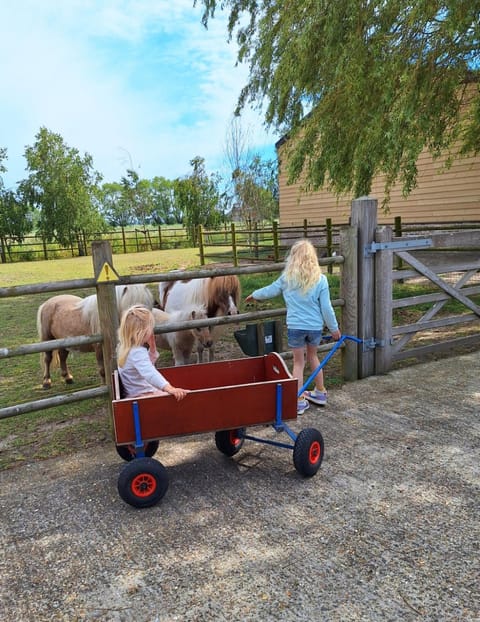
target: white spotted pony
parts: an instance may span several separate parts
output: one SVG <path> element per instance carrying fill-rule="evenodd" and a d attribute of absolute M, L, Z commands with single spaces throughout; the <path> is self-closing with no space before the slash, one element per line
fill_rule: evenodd
<path fill-rule="evenodd" d="M 185 280 L 166 281 L 159 284 L 159 305 L 161 309 L 168 313 L 185 309 L 192 305 L 203 305 L 206 309 L 208 318 L 224 316 L 237 315 L 241 294 L 240 281 L 236 275 L 227 275 Z M 198 362 L 203 362 L 203 353 L 204 349 L 199 342 L 197 347 L 198 357 Z M 214 343 L 208 349 L 210 362 L 214 360 Z M 218 335 L 217 327 L 212 329 L 213 342 Z"/>

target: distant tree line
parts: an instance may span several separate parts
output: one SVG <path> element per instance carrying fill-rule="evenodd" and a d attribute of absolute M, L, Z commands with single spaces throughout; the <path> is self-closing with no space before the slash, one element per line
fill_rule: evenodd
<path fill-rule="evenodd" d="M 91 234 L 106 231 L 113 226 L 139 225 L 145 229 L 147 225 L 183 224 L 194 244 L 198 224 L 213 230 L 229 219 L 235 206 L 239 218 L 249 223 L 267 218 L 274 219 L 278 214 L 278 187 L 276 161 L 264 162 L 258 154 L 245 159 L 241 169 L 236 165 L 225 180 L 218 172 L 210 173 L 206 170 L 204 158 L 197 156 L 190 161 L 191 173 L 172 181 L 160 175 L 150 179 L 143 179 L 133 167 L 127 168 L 124 176 L 117 182 L 102 183 L 102 175 L 95 170 L 92 157 L 86 152 L 83 156 L 77 149 L 67 145 L 61 135 L 42 127 L 36 136 L 34 144 L 25 148 L 27 177 L 19 182 L 15 190 L 6 188 L 2 176 L 7 170 L 8 150 L 0 146 L 0 252 L 3 258 L 9 242 L 22 242 L 26 235 L 33 233 L 47 242 L 56 242 L 63 246 L 77 246 L 80 254 L 84 253 L 83 240 Z"/>

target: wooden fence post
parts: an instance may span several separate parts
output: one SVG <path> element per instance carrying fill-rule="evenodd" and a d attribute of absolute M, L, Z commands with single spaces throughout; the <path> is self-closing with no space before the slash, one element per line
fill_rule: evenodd
<path fill-rule="evenodd" d="M 112 371 L 117 368 L 116 359 L 116 352 L 118 321 L 115 286 L 119 279 L 113 269 L 111 245 L 106 241 L 93 241 L 92 246 L 92 254 L 97 293 L 97 301 L 101 331 L 103 338 L 103 351 L 105 374 L 105 380 L 110 392 L 110 398 L 113 397 L 111 382 Z"/>
<path fill-rule="evenodd" d="M 326 218 L 326 242 L 327 256 L 330 257 L 332 256 L 333 248 L 332 221 L 332 218 Z M 333 274 L 333 264 L 329 264 L 327 268 L 329 274 Z"/>
<path fill-rule="evenodd" d="M 402 237 L 402 227 L 401 216 L 396 216 L 394 220 L 394 223 L 395 237 Z M 396 257 L 396 269 L 400 269 L 399 270 L 403 268 L 403 262 L 401 258 L 397 256 Z"/>
<path fill-rule="evenodd" d="M 259 241 L 258 228 L 258 224 L 255 220 L 254 225 L 254 234 L 253 232 L 254 240 L 254 251 L 255 259 L 257 259 L 258 261 L 259 255 Z"/>
<path fill-rule="evenodd" d="M 238 265 L 238 259 L 237 248 L 236 239 L 235 224 L 233 221 L 231 224 L 231 238 L 232 248 L 233 260 L 233 264 L 236 268 Z"/>
<path fill-rule="evenodd" d="M 370 197 L 362 197 L 352 201 L 351 208 L 351 225 L 358 227 L 358 336 L 365 341 L 361 346 L 361 353 L 359 357 L 359 379 L 375 374 L 375 358 L 373 341 L 375 337 L 375 264 L 374 253 L 369 252 L 369 248 L 374 239 L 377 222 L 377 200 Z"/>
<path fill-rule="evenodd" d="M 343 300 L 341 329 L 343 334 L 357 336 L 358 332 L 358 257 L 357 243 L 358 232 L 356 227 L 352 226 L 345 226 L 340 229 L 340 252 L 344 258 L 344 262 L 341 271 L 340 296 Z M 346 381 L 353 381 L 358 379 L 358 358 L 359 348 L 357 344 L 350 340 L 345 341 L 345 347 L 342 351 L 342 361 L 343 375 Z"/>
<path fill-rule="evenodd" d="M 375 374 L 387 373 L 390 370 L 392 362 L 392 284 L 393 254 L 392 250 L 378 250 L 375 254 L 375 334 L 376 341 L 375 354 Z M 387 243 L 392 241 L 392 230 L 390 226 L 377 227 L 376 234 L 376 240 L 379 244 L 383 242 Z"/>
<path fill-rule="evenodd" d="M 274 260 L 275 262 L 279 262 L 279 246 L 278 227 L 278 223 L 275 221 L 273 221 L 273 236 L 274 256 Z"/>
<path fill-rule="evenodd" d="M 199 249 L 200 261 L 200 265 L 205 265 L 205 257 L 204 244 L 203 229 L 202 224 L 198 225 L 198 239 Z"/>

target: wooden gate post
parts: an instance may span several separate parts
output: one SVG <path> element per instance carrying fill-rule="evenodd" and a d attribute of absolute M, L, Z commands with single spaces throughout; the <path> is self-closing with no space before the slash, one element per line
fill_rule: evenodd
<path fill-rule="evenodd" d="M 374 343 L 375 335 L 375 287 L 374 253 L 369 252 L 369 248 L 374 239 L 377 222 L 377 200 L 370 197 L 362 197 L 352 201 L 351 208 L 351 225 L 358 228 L 358 337 L 365 341 L 359 345 L 359 379 L 375 374 L 375 367 Z"/>
<path fill-rule="evenodd" d="M 375 254 L 375 325 L 376 329 L 375 336 L 376 340 L 375 355 L 375 373 L 380 374 L 390 371 L 392 363 L 392 288 L 393 253 L 389 248 L 384 250 L 378 250 Z M 377 227 L 376 234 L 376 243 L 388 243 L 392 241 L 392 229 L 388 226 Z"/>
<path fill-rule="evenodd" d="M 111 383 L 112 371 L 117 368 L 116 359 L 116 350 L 118 323 L 118 314 L 116 300 L 115 284 L 120 280 L 113 268 L 112 253 L 111 247 L 108 241 L 93 241 L 92 246 L 92 254 L 97 293 L 97 301 L 101 331 L 103 338 L 103 352 L 106 383 L 109 389 L 111 399 L 113 395 Z"/>
<path fill-rule="evenodd" d="M 340 234 L 340 249 L 341 255 L 345 258 L 341 271 L 340 296 L 343 300 L 341 329 L 344 334 L 357 336 L 358 332 L 358 272 L 357 257 L 358 253 L 357 246 L 357 228 L 352 226 L 341 227 Z M 358 379 L 358 345 L 350 340 L 346 340 L 345 346 L 342 350 L 342 370 L 343 376 L 346 381 L 353 381 Z"/>

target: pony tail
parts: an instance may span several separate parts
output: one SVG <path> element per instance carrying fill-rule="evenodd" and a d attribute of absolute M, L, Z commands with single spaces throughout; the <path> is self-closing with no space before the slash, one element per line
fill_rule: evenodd
<path fill-rule="evenodd" d="M 43 313 L 45 303 L 42 303 L 39 307 L 37 311 L 37 316 L 36 321 L 37 331 L 38 337 L 40 341 L 45 341 L 46 339 L 46 331 L 44 330 Z"/>

